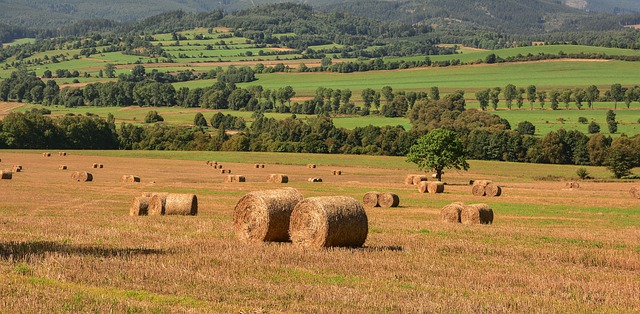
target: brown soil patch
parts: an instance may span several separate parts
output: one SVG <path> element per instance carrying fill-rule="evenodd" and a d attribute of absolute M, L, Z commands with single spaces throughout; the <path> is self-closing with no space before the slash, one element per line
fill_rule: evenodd
<path fill-rule="evenodd" d="M 0 101 L 0 118 L 1 118 L 5 116 L 11 112 L 11 111 L 24 105 L 26 105 L 26 103 L 12 102 L 6 102 Z"/>

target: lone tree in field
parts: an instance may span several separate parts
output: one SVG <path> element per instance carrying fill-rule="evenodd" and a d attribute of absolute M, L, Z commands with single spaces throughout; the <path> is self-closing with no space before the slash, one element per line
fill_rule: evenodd
<path fill-rule="evenodd" d="M 417 143 L 411 146 L 410 150 L 406 157 L 406 161 L 417 164 L 419 169 L 425 171 L 434 170 L 436 173 L 437 180 L 441 181 L 442 177 L 443 169 L 447 168 L 449 169 L 468 170 L 469 165 L 466 161 L 466 156 L 462 142 L 456 133 L 452 131 L 444 129 L 435 129 L 418 139 Z"/>

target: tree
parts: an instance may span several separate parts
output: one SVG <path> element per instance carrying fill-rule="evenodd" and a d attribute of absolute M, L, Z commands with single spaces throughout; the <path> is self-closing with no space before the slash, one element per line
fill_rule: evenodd
<path fill-rule="evenodd" d="M 147 114 L 144 121 L 146 123 L 152 123 L 157 122 L 164 121 L 163 117 L 159 115 L 157 111 L 153 110 L 152 110 L 147 113 Z"/>
<path fill-rule="evenodd" d="M 589 108 L 593 109 L 593 102 L 597 100 L 598 100 L 600 92 L 597 87 L 598 86 L 592 85 L 588 87 L 587 86 L 585 93 L 585 100 L 586 100 L 589 107 Z"/>
<path fill-rule="evenodd" d="M 388 86 L 384 86 L 381 90 L 381 94 L 384 98 L 386 100 L 386 104 L 389 105 L 390 105 L 392 100 L 393 100 L 394 96 L 392 87 Z"/>
<path fill-rule="evenodd" d="M 530 103 L 530 110 L 533 110 L 534 102 L 535 104 L 537 94 L 536 93 L 536 86 L 534 85 L 529 85 L 526 90 L 527 95 L 527 99 Z"/>
<path fill-rule="evenodd" d="M 109 63 L 105 65 L 105 67 L 104 74 L 109 78 L 115 78 L 115 72 L 116 68 L 114 64 Z"/>
<path fill-rule="evenodd" d="M 612 110 L 608 110 L 606 117 L 606 121 L 608 126 L 609 132 L 613 134 L 617 132 L 617 126 L 618 124 L 616 120 L 616 115 L 614 111 Z"/>
<path fill-rule="evenodd" d="M 430 88 L 430 93 L 429 95 L 430 99 L 435 100 L 440 100 L 440 95 L 439 88 L 436 86 L 434 86 Z"/>
<path fill-rule="evenodd" d="M 207 123 L 206 119 L 202 113 L 198 112 L 195 116 L 194 119 L 194 125 L 197 126 L 203 127 L 207 127 Z"/>
<path fill-rule="evenodd" d="M 417 143 L 411 146 L 410 150 L 406 157 L 407 162 L 411 162 L 417 164 L 419 169 L 424 171 L 435 170 L 437 180 L 441 181 L 443 169 L 448 168 L 448 169 L 469 170 L 469 165 L 466 160 L 466 155 L 462 141 L 455 132 L 444 129 L 435 129 L 418 139 Z"/>
<path fill-rule="evenodd" d="M 516 100 L 517 106 L 519 109 L 522 108 L 522 107 L 524 103 L 524 96 L 523 96 L 526 91 L 524 88 L 519 88 L 517 89 Z"/>
<path fill-rule="evenodd" d="M 594 121 L 592 121 L 588 126 L 588 132 L 591 134 L 595 134 L 600 132 L 600 128 L 599 124 Z"/>
<path fill-rule="evenodd" d="M 499 97 L 501 90 L 501 88 L 499 87 L 494 87 L 490 92 L 490 99 L 494 110 L 497 110 L 497 108 L 499 101 Z"/>
<path fill-rule="evenodd" d="M 545 101 L 547 95 L 546 91 L 539 91 L 535 94 L 537 94 L 538 102 L 540 103 L 541 109 L 544 109 Z"/>
<path fill-rule="evenodd" d="M 614 101 L 614 110 L 618 109 L 617 108 L 617 103 L 618 101 L 622 101 L 624 96 L 624 91 L 621 85 L 622 84 L 617 83 L 610 86 L 610 95 L 611 97 Z"/>
<path fill-rule="evenodd" d="M 504 97 L 508 108 L 510 111 L 512 108 L 512 103 L 515 98 L 516 98 L 517 90 L 516 86 L 512 84 L 508 84 L 504 89 L 503 94 Z"/>
<path fill-rule="evenodd" d="M 559 98 L 564 104 L 565 102 L 565 108 L 568 109 L 569 109 L 569 103 L 570 103 L 572 99 L 573 91 L 570 89 L 564 89 L 560 94 L 560 98 Z"/>
<path fill-rule="evenodd" d="M 549 98 L 551 102 L 551 109 L 553 110 L 557 110 L 558 108 L 559 101 L 560 95 L 560 91 L 554 89 L 549 92 Z"/>
<path fill-rule="evenodd" d="M 632 168 L 634 168 L 637 164 L 636 152 L 632 141 L 627 136 L 621 136 L 613 141 L 606 155 L 605 162 L 607 168 L 613 172 L 615 178 L 620 178 L 629 175 Z"/>
<path fill-rule="evenodd" d="M 584 89 L 580 88 L 575 88 L 574 93 L 574 98 L 577 109 L 580 110 L 582 106 L 582 100 L 583 102 L 586 98 L 586 92 Z"/>
<path fill-rule="evenodd" d="M 475 93 L 476 99 L 478 100 L 480 107 L 483 111 L 488 107 L 490 96 L 490 90 L 486 89 L 485 90 L 481 90 Z"/>
<path fill-rule="evenodd" d="M 589 161 L 591 165 L 596 166 L 602 166 L 605 162 L 605 158 L 607 154 L 608 150 L 611 145 L 611 138 L 607 137 L 602 134 L 597 134 L 592 136 L 589 140 L 587 144 L 587 149 L 589 157 Z"/>
<path fill-rule="evenodd" d="M 525 135 L 523 134 L 534 135 L 535 133 L 535 127 L 531 122 L 527 121 L 522 121 L 524 122 L 520 122 L 517 127 L 517 130 L 519 133 Z"/>

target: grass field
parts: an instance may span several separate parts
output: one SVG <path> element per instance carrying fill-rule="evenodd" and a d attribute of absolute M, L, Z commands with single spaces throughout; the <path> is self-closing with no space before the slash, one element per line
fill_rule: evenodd
<path fill-rule="evenodd" d="M 344 313 L 385 312 L 421 313 L 426 312 L 602 312 L 633 313 L 640 307 L 637 293 L 640 289 L 640 200 L 630 199 L 628 190 L 639 183 L 582 181 L 578 189 L 566 189 L 563 181 L 539 181 L 535 179 L 551 175 L 573 180 L 577 167 L 472 161 L 470 172 L 447 172 L 444 177 L 448 184 L 443 194 L 421 194 L 403 183 L 405 174 L 418 172 L 401 158 L 389 157 L 248 153 L 128 151 L 70 151 L 68 156 L 44 158 L 40 151 L 2 151 L 0 155 L 4 167 L 21 163 L 25 172 L 15 173 L 12 180 L 0 180 L 0 307 L 7 312 L 340 312 Z M 359 199 L 368 190 L 397 192 L 401 199 L 400 207 L 391 209 L 367 208 L 369 233 L 363 249 L 300 250 L 288 243 L 244 244 L 236 239 L 232 227 L 233 206 L 243 194 L 254 190 L 271 189 L 280 186 L 264 182 L 268 173 L 288 173 L 291 186 L 308 196 L 346 195 Z M 144 191 L 197 194 L 198 216 L 129 217 L 128 211 L 131 200 Z M 440 223 L 439 208 L 454 201 L 489 204 L 496 214 L 493 225 L 469 226 Z M 494 180 L 504 188 L 500 198 L 472 197 L 467 181 L 480 178 Z M 247 177 L 248 183 L 226 184 L 203 160 L 215 160 Z M 91 170 L 96 178 L 91 183 L 71 182 L 69 171 Z M 586 167 L 596 179 L 608 179 L 611 175 L 601 167 Z M 143 180 L 138 184 L 117 182 L 122 174 L 138 174 Z M 324 183 L 307 183 L 306 177 L 323 176 Z M 343 176 L 329 176 L 330 169 L 342 169 Z M 104 163 L 105 169 L 89 169 L 93 162 Z M 267 163 L 266 169 L 252 169 L 255 162 Z M 318 163 L 318 169 L 306 169 L 305 163 Z M 68 171 L 57 170 L 59 164 L 69 165 Z"/>

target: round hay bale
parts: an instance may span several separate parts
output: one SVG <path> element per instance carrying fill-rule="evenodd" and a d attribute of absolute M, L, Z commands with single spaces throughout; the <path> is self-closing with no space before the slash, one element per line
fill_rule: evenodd
<path fill-rule="evenodd" d="M 474 204 L 470 205 L 465 205 L 461 212 L 461 217 L 460 221 L 464 224 L 492 224 L 494 217 L 492 209 L 486 204 Z"/>
<path fill-rule="evenodd" d="M 502 191 L 501 187 L 493 183 L 489 183 L 485 188 L 485 192 L 486 196 L 496 197 L 500 196 Z"/>
<path fill-rule="evenodd" d="M 465 205 L 461 202 L 455 202 L 445 206 L 441 209 L 440 214 L 441 221 L 445 222 L 454 223 L 461 223 L 461 213 Z"/>
<path fill-rule="evenodd" d="M 219 173 L 223 174 L 227 173 L 226 169 L 223 169 L 219 171 L 221 172 Z"/>
<path fill-rule="evenodd" d="M 164 215 L 189 215 L 196 216 L 198 211 L 198 207 L 197 196 L 194 194 L 183 194 L 171 193 L 166 196 L 164 204 Z"/>
<path fill-rule="evenodd" d="M 322 178 L 318 177 L 311 177 L 313 178 L 309 178 L 308 181 L 311 182 L 323 182 Z"/>
<path fill-rule="evenodd" d="M 428 181 L 428 177 L 424 175 L 414 175 L 413 178 L 413 185 L 417 185 L 424 181 Z"/>
<path fill-rule="evenodd" d="M 18 172 L 22 172 L 22 167 L 20 166 L 14 166 L 12 169 L 12 171 L 17 173 Z"/>
<path fill-rule="evenodd" d="M 150 197 L 135 197 L 131 205 L 130 210 L 130 216 L 144 216 L 148 215 L 148 207 L 149 205 Z"/>
<path fill-rule="evenodd" d="M 472 187 L 472 194 L 475 196 L 484 196 L 486 195 L 485 186 L 483 185 L 474 184 Z"/>
<path fill-rule="evenodd" d="M 218 164 L 216 165 L 217 169 L 223 169 L 223 168 L 222 164 Z"/>
<path fill-rule="evenodd" d="M 98 163 L 93 163 L 92 166 L 92 168 L 98 168 Z"/>
<path fill-rule="evenodd" d="M 72 179 L 77 181 L 80 182 L 88 182 L 93 180 L 93 176 L 91 173 L 84 171 L 80 172 L 74 172 L 71 176 Z"/>
<path fill-rule="evenodd" d="M 379 194 L 378 199 L 378 204 L 382 207 L 387 208 L 392 207 L 396 207 L 399 205 L 400 201 L 399 196 L 396 194 L 388 192 L 384 193 Z"/>
<path fill-rule="evenodd" d="M 154 216 L 161 215 L 165 215 L 165 209 L 166 199 L 169 194 L 170 193 L 161 192 L 163 193 L 151 193 L 151 194 L 148 207 L 148 215 L 152 215 Z"/>
<path fill-rule="evenodd" d="M 132 175 L 122 175 L 120 179 L 120 182 L 133 183 L 142 181 L 140 179 L 140 177 Z"/>
<path fill-rule="evenodd" d="M 51 153 L 50 152 L 46 152 L 42 154 L 44 155 L 42 156 L 47 157 L 51 157 Z"/>
<path fill-rule="evenodd" d="M 67 156 L 67 153 L 65 152 L 59 152 L 59 156 Z"/>
<path fill-rule="evenodd" d="M 235 176 L 233 175 L 227 175 L 226 177 L 225 175 L 224 182 L 227 183 L 231 183 L 235 181 Z"/>
<path fill-rule="evenodd" d="M 260 168 L 265 168 L 265 164 L 260 164 Z"/>
<path fill-rule="evenodd" d="M 333 170 L 332 173 L 334 175 L 340 175 L 342 174 L 341 170 Z"/>
<path fill-rule="evenodd" d="M 268 179 L 267 182 L 272 183 L 288 183 L 288 176 L 283 174 L 270 174 Z"/>
<path fill-rule="evenodd" d="M 256 164 L 253 166 L 257 169 L 261 168 L 260 167 L 260 164 Z"/>
<path fill-rule="evenodd" d="M 16 165 L 13 167 L 19 170 L 23 170 L 23 169 L 22 165 Z"/>
<path fill-rule="evenodd" d="M 69 168 L 65 165 L 60 165 L 59 168 L 59 170 L 66 170 Z"/>
<path fill-rule="evenodd" d="M 474 185 L 475 180 L 469 180 L 469 185 Z"/>
<path fill-rule="evenodd" d="M 416 175 L 408 175 L 405 177 L 405 181 L 404 181 L 406 185 L 413 185 L 413 177 Z"/>
<path fill-rule="evenodd" d="M 104 168 L 104 165 L 103 164 L 99 164 L 99 168 Z"/>
<path fill-rule="evenodd" d="M 419 193 L 426 193 L 428 192 L 428 188 L 429 182 L 427 181 L 420 181 L 417 186 L 418 188 Z"/>
<path fill-rule="evenodd" d="M 436 181 L 432 182 L 428 182 L 427 186 L 428 193 L 434 194 L 439 193 L 443 193 L 445 187 L 444 182 Z"/>
<path fill-rule="evenodd" d="M 246 182 L 246 180 L 245 176 L 239 175 L 234 176 L 236 177 L 236 182 Z"/>
<path fill-rule="evenodd" d="M 314 169 L 316 168 L 316 164 L 307 164 L 307 168 Z"/>
<path fill-rule="evenodd" d="M 291 216 L 291 223 L 289 229 L 289 234 L 294 245 L 306 248 L 347 247 L 361 247 L 366 240 L 368 232 L 368 221 L 365 209 L 358 201 L 351 197 L 341 196 L 327 196 L 325 197 L 314 197 L 305 199 L 296 205 Z"/>
<path fill-rule="evenodd" d="M 381 193 L 372 191 L 373 192 L 367 192 L 363 197 L 363 203 L 365 206 L 372 207 L 378 207 L 380 206 L 378 202 L 379 194 Z"/>
<path fill-rule="evenodd" d="M 631 188 L 629 192 L 632 197 L 638 199 L 640 199 L 640 186 L 635 186 Z"/>
<path fill-rule="evenodd" d="M 2 170 L 0 173 L 0 178 L 4 180 L 11 180 L 13 175 L 13 173 L 12 171 Z"/>
<path fill-rule="evenodd" d="M 239 200 L 234 209 L 233 225 L 236 236 L 242 241 L 246 242 L 255 241 L 271 241 L 282 242 L 289 241 L 289 226 L 291 214 L 294 208 L 304 197 L 298 190 L 291 188 L 283 188 L 285 189 L 254 191 L 245 195 Z"/>

